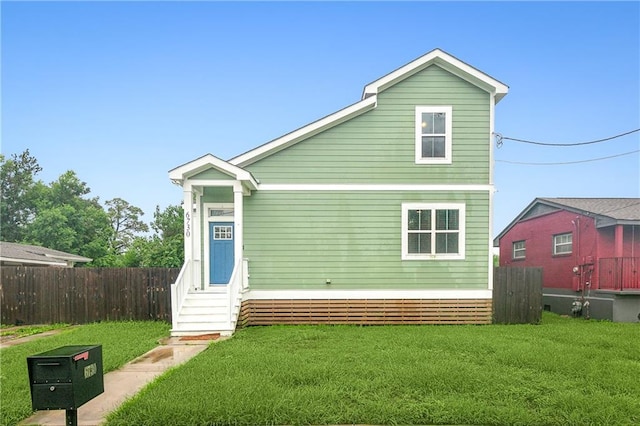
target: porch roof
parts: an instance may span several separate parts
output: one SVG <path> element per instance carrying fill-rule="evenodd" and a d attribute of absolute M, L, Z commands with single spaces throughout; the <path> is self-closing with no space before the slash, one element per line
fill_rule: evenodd
<path fill-rule="evenodd" d="M 206 155 L 177 167 L 169 171 L 169 176 L 172 181 L 179 185 L 183 185 L 184 181 L 204 171 L 212 168 L 222 173 L 227 175 L 240 182 L 247 188 L 251 190 L 256 190 L 259 182 L 253 176 L 250 172 L 210 154 Z"/>

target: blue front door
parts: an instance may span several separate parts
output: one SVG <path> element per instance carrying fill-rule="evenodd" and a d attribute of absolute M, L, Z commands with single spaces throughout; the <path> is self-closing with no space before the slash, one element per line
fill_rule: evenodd
<path fill-rule="evenodd" d="M 228 284 L 232 274 L 234 265 L 234 224 L 231 222 L 211 222 L 209 226 L 210 256 L 210 284 Z"/>

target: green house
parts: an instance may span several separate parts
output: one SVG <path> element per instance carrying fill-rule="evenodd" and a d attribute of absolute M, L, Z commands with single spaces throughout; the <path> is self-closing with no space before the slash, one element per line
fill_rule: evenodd
<path fill-rule="evenodd" d="M 173 335 L 184 335 L 215 332 L 230 334 L 241 325 L 341 323 L 369 324 L 490 323 L 492 295 L 492 230 L 494 106 L 507 94 L 508 86 L 437 48 L 365 86 L 360 101 L 227 161 L 208 154 L 169 171 L 170 179 L 184 189 L 185 262 L 178 280 L 172 287 Z"/>

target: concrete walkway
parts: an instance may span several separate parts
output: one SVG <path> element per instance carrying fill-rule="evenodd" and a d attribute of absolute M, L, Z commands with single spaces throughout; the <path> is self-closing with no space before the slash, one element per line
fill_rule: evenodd
<path fill-rule="evenodd" d="M 102 424 L 108 414 L 143 388 L 148 383 L 168 369 L 183 363 L 205 350 L 216 336 L 202 336 L 202 339 L 190 340 L 178 338 L 169 338 L 157 347 L 119 369 L 104 375 L 104 382 L 105 392 L 78 408 L 78 426 L 96 426 Z M 32 425 L 65 426 L 65 410 L 43 410 L 36 413 L 18 425 Z"/>

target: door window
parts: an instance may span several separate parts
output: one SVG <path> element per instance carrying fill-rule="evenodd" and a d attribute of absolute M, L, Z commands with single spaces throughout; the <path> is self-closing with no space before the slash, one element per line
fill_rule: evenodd
<path fill-rule="evenodd" d="M 233 238 L 233 230 L 232 226 L 216 226 L 218 225 L 214 226 L 214 240 L 232 240 Z"/>

